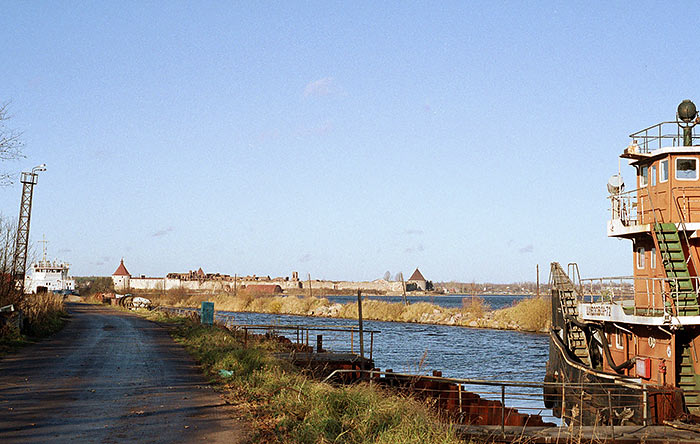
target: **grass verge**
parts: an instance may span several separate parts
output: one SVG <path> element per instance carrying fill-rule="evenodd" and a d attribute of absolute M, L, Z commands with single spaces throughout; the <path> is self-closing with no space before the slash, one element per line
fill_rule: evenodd
<path fill-rule="evenodd" d="M 24 315 L 24 327 L 22 332 L 8 325 L 0 329 L 0 357 L 16 351 L 20 348 L 41 339 L 52 335 L 62 329 L 67 320 L 67 314 L 64 307 L 63 296 L 47 293 L 35 295 L 28 295 L 21 301 L 20 305 Z"/>
<path fill-rule="evenodd" d="M 252 441 L 258 443 L 392 443 L 439 443 L 444 444 L 460 442 L 450 427 L 440 423 L 437 414 L 426 405 L 412 398 L 398 395 L 368 384 L 338 387 L 313 380 L 291 364 L 275 359 L 271 353 L 281 348 L 279 343 L 259 338 L 248 341 L 247 348 L 237 335 L 219 327 L 207 327 L 187 318 L 168 317 L 161 314 L 151 314 L 151 319 L 169 324 L 175 340 L 183 345 L 198 362 L 212 382 L 224 391 L 225 400 L 247 412 L 246 418 L 253 424 L 254 435 Z M 221 370 L 229 372 L 226 377 L 219 374 Z"/>

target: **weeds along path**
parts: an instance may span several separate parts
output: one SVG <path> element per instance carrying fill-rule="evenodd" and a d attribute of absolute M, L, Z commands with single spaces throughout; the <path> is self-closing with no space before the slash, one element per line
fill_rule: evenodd
<path fill-rule="evenodd" d="M 246 425 L 233 419 L 231 409 L 206 382 L 192 360 L 180 346 L 174 343 L 165 329 L 140 317 L 94 305 L 68 304 L 71 319 L 64 329 L 52 338 L 26 348 L 16 354 L 0 359 L 0 442 L 161 442 L 166 443 L 199 441 L 237 443 L 246 441 Z"/>

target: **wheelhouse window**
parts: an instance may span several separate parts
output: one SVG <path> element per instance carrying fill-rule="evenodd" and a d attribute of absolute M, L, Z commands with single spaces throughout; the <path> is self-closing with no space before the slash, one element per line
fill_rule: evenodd
<path fill-rule="evenodd" d="M 644 269 L 645 267 L 645 248 L 641 247 L 637 249 L 637 269 Z"/>
<path fill-rule="evenodd" d="M 659 165 L 659 182 L 667 182 L 668 180 L 669 175 L 668 166 L 668 159 L 661 161 Z"/>
<path fill-rule="evenodd" d="M 651 269 L 655 269 L 656 267 L 656 249 L 655 247 L 651 249 L 650 254 L 650 267 Z"/>
<path fill-rule="evenodd" d="M 655 186 L 656 184 L 657 171 L 656 166 L 652 166 L 651 169 L 651 186 Z"/>
<path fill-rule="evenodd" d="M 639 187 L 643 187 L 647 186 L 648 182 L 648 178 L 649 172 L 648 166 L 643 166 L 640 168 L 639 181 Z"/>
<path fill-rule="evenodd" d="M 698 180 L 697 162 L 697 158 L 677 158 L 675 162 L 675 178 L 679 180 Z"/>

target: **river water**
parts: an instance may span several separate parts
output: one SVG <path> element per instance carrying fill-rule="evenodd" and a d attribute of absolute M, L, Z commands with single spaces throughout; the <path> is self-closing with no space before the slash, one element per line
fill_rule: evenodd
<path fill-rule="evenodd" d="M 531 296 L 521 295 L 478 295 L 474 296 L 468 295 L 439 295 L 437 296 L 407 296 L 406 298 L 408 303 L 427 302 L 446 308 L 461 308 L 464 302 L 468 303 L 471 298 L 481 298 L 487 306 L 494 310 L 508 307 L 521 300 Z M 387 296 L 363 295 L 363 300 L 375 300 L 396 303 L 403 303 L 403 296 Z M 353 295 L 330 295 L 322 297 L 327 298 L 330 302 L 345 303 L 357 301 L 357 296 Z"/>
<path fill-rule="evenodd" d="M 376 367 L 402 373 L 421 374 L 431 374 L 433 370 L 441 370 L 444 377 L 510 381 L 543 381 L 548 353 L 548 336 L 541 334 L 450 326 L 395 322 L 365 321 L 364 328 L 381 332 L 374 335 L 373 356 Z M 321 326 L 357 326 L 356 320 L 238 312 L 219 312 L 233 315 L 239 324 L 310 325 Z M 517 389 L 518 392 L 526 392 L 538 395 L 527 399 L 507 400 L 506 404 L 527 413 L 540 413 L 551 421 L 551 411 L 545 410 L 537 389 Z M 324 348 L 334 351 L 349 351 L 350 333 L 323 333 Z M 523 296 L 482 296 L 493 308 L 508 306 Z M 435 303 L 461 305 L 462 296 L 435 296 Z M 482 387 L 467 387 L 487 398 L 500 399 L 500 393 L 487 393 L 495 390 Z M 330 300 L 336 302 L 351 302 L 352 296 L 329 296 Z M 365 350 L 368 355 L 369 334 L 365 334 Z M 355 334 L 354 341 L 355 353 L 358 346 L 358 338 Z M 314 331 L 309 344 L 315 344 Z M 294 341 L 296 333 L 286 335 Z M 386 300 L 386 295 L 376 299 Z"/>

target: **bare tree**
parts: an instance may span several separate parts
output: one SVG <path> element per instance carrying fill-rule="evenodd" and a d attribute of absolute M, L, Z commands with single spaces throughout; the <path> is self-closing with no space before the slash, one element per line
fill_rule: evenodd
<path fill-rule="evenodd" d="M 390 271 L 386 271 L 383 276 L 383 279 L 386 281 L 390 281 L 391 279 L 391 275 Z"/>
<path fill-rule="evenodd" d="M 24 157 L 22 150 L 24 145 L 21 139 L 21 133 L 7 127 L 7 122 L 11 117 L 8 112 L 9 107 L 9 103 L 0 104 L 0 161 L 16 160 Z M 0 172 L 0 186 L 6 186 L 12 183 L 12 174 L 5 172 Z"/>
<path fill-rule="evenodd" d="M 17 291 L 13 277 L 13 272 L 12 268 L 14 245 L 16 234 L 16 226 L 6 218 L 0 215 L 0 306 L 19 303 L 21 299 L 21 294 Z"/>

